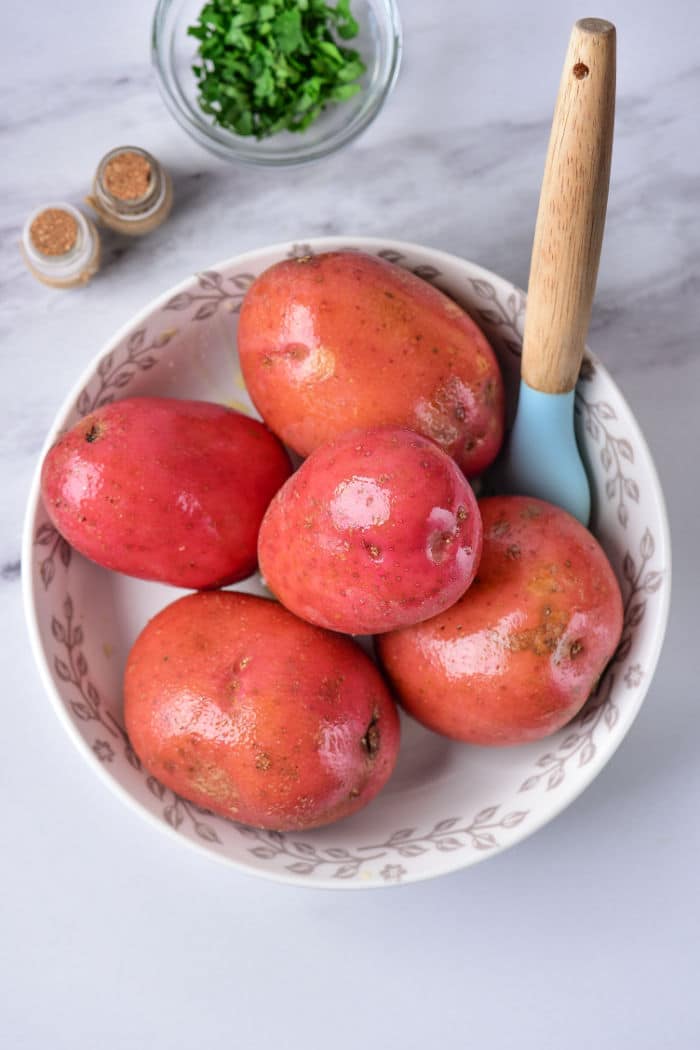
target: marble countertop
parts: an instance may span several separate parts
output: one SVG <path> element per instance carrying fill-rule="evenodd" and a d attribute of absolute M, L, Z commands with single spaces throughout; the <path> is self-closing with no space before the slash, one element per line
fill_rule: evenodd
<path fill-rule="evenodd" d="M 3 499 L 0 505 L 0 612 L 5 672 L 1 811 L 2 851 L 0 1030 L 12 1050 L 211 1046 L 225 1042 L 250 1048 L 333 1046 L 545 1048 L 695 1047 L 700 1023 L 696 978 L 700 961 L 697 681 L 691 627 L 698 580 L 696 450 L 699 446 L 700 154 L 697 132 L 700 13 L 695 1 L 673 0 L 661 10 L 649 0 L 611 0 L 599 14 L 616 22 L 619 34 L 618 109 L 608 221 L 590 341 L 618 379 L 648 438 L 664 485 L 671 519 L 676 573 L 669 632 L 657 674 L 638 719 L 611 764 L 565 814 L 514 850 L 442 880 L 378 894 L 336 894 L 268 884 L 206 861 L 150 830 L 100 784 L 56 722 L 33 665 L 20 602 L 20 535 L 28 485 L 45 433 L 67 390 L 110 334 L 149 300 L 185 276 L 220 259 L 266 243 L 334 233 L 402 237 L 462 254 L 525 286 L 549 122 L 569 30 L 575 18 L 591 13 L 566 0 L 463 5 L 459 0 L 399 0 L 406 35 L 403 68 L 395 91 L 376 123 L 345 152 L 307 169 L 271 171 L 225 165 L 190 142 L 163 108 L 149 64 L 150 4 L 4 0 L 0 18 L 4 78 L 1 290 Z M 101 154 L 125 140 L 150 148 L 173 173 L 177 205 L 168 224 L 137 243 L 106 237 L 104 270 L 87 289 L 62 294 L 37 285 L 23 269 L 16 245 L 28 211 L 51 199 L 81 202 Z"/>

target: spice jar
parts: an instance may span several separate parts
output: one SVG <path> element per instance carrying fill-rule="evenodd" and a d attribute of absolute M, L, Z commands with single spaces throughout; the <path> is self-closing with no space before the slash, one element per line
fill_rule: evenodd
<path fill-rule="evenodd" d="M 86 199 L 105 225 L 123 234 L 138 235 L 149 233 L 160 225 L 170 212 L 173 197 L 170 177 L 154 156 L 142 149 L 130 146 L 113 149 L 101 159 L 93 181 L 93 194 Z"/>
<path fill-rule="evenodd" d="M 99 269 L 100 255 L 100 242 L 98 232 L 93 222 L 71 205 L 63 203 L 48 204 L 37 209 L 28 217 L 22 232 L 20 246 L 26 265 L 34 277 L 45 284 L 57 288 L 68 288 L 87 283 Z"/>

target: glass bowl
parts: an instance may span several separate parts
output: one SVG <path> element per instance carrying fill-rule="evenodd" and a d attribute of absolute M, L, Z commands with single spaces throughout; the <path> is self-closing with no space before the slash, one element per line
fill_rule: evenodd
<path fill-rule="evenodd" d="M 351 99 L 330 105 L 305 132 L 280 132 L 261 140 L 237 135 L 218 126 L 200 108 L 197 100 L 198 88 L 191 66 L 197 59 L 197 40 L 187 34 L 188 27 L 196 22 L 206 0 L 158 0 L 152 28 L 152 56 L 164 102 L 180 126 L 198 143 L 224 159 L 269 166 L 298 164 L 322 158 L 356 138 L 375 118 L 396 81 L 402 48 L 400 20 L 395 0 L 351 0 L 351 11 L 360 26 L 359 34 L 347 44 L 359 52 L 367 68 L 360 82 L 361 90 Z"/>

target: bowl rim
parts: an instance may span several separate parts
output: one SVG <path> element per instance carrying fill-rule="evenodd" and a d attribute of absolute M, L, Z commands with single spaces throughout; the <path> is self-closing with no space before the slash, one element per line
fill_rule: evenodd
<path fill-rule="evenodd" d="M 62 400 L 40 450 L 29 490 L 23 524 L 21 551 L 23 604 L 32 652 L 40 677 L 55 713 L 78 750 L 111 791 L 148 822 L 177 841 L 214 860 L 249 876 L 310 889 L 358 890 L 383 888 L 396 884 L 382 881 L 338 880 L 327 877 L 306 880 L 283 869 L 255 868 L 237 859 L 212 850 L 195 840 L 181 834 L 145 807 L 98 759 L 67 714 L 64 702 L 55 685 L 41 637 L 34 593 L 35 573 L 33 555 L 35 524 L 40 501 L 41 468 L 45 457 L 82 390 L 93 377 L 98 362 L 137 327 L 176 295 L 188 290 L 198 277 L 195 272 L 149 301 L 104 342 Z M 611 759 L 630 730 L 647 695 L 655 674 L 667 630 L 672 586 L 672 560 L 671 537 L 665 497 L 650 449 L 629 404 L 605 365 L 591 354 L 628 414 L 630 428 L 649 465 L 647 473 L 658 509 L 660 531 L 657 541 L 663 556 L 665 579 L 653 642 L 649 648 L 645 680 L 630 711 L 626 726 L 602 755 L 597 754 L 568 790 L 557 794 L 556 802 L 540 815 L 535 814 L 509 841 L 488 852 L 471 858 L 468 864 L 458 861 L 459 854 L 453 854 L 454 860 L 439 870 L 409 873 L 400 885 L 432 880 L 462 870 L 514 847 L 554 820 L 583 793 Z M 278 242 L 220 260 L 205 269 L 218 271 L 235 267 L 243 269 L 261 255 L 286 256 L 291 244 L 302 244 L 316 251 L 349 249 L 374 251 L 394 249 L 404 255 L 424 255 L 428 261 L 449 266 L 468 266 L 472 275 L 478 273 L 488 280 L 511 283 L 508 279 L 462 257 L 426 245 L 390 238 L 334 235 Z"/>
<path fill-rule="evenodd" d="M 178 124 L 193 140 L 213 154 L 232 163 L 239 161 L 252 166 L 277 167 L 290 167 L 313 162 L 330 155 L 359 137 L 377 117 L 395 86 L 400 68 L 403 49 L 402 25 L 397 0 L 381 0 L 390 30 L 391 52 L 388 73 L 372 104 L 362 115 L 328 138 L 305 149 L 296 147 L 269 154 L 258 152 L 254 145 L 248 146 L 242 137 L 239 146 L 233 143 L 238 141 L 232 137 L 232 144 L 227 144 L 214 131 L 216 127 L 203 120 L 194 120 L 182 105 L 170 82 L 169 63 L 163 58 L 167 40 L 163 33 L 168 12 L 178 0 L 157 0 L 151 24 L 151 61 L 156 74 L 160 94 L 167 109 Z"/>

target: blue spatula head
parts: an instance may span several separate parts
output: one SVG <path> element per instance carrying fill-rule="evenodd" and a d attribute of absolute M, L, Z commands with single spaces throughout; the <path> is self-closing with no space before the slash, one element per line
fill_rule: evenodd
<path fill-rule="evenodd" d="M 517 413 L 510 439 L 503 474 L 504 486 L 512 493 L 540 498 L 563 508 L 587 526 L 590 518 L 590 487 L 577 445 L 573 426 L 574 406 L 574 390 L 562 394 L 544 393 L 534 389 L 521 379 Z"/>

